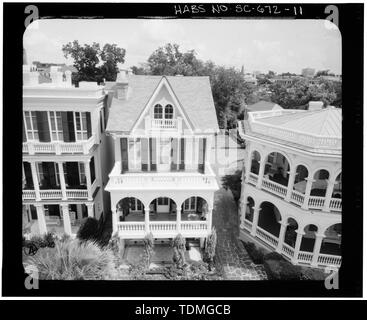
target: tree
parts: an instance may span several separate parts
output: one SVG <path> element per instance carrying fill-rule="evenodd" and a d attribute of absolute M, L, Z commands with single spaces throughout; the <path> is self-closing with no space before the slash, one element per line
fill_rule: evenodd
<path fill-rule="evenodd" d="M 78 71 L 73 80 L 76 82 L 83 81 L 93 81 L 102 82 L 104 78 L 109 81 L 114 81 L 118 72 L 117 63 L 124 63 L 125 49 L 120 48 L 115 44 L 105 44 L 102 50 L 99 44 L 94 42 L 92 45 L 84 44 L 84 46 L 80 45 L 78 41 L 75 40 L 62 46 L 62 50 L 64 54 L 65 58 L 71 57 L 74 61 L 74 66 Z"/>

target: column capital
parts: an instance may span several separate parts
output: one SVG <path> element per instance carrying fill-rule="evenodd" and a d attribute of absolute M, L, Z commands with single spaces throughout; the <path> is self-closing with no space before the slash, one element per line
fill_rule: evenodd
<path fill-rule="evenodd" d="M 295 232 L 298 234 L 296 235 L 301 235 L 301 236 L 305 235 L 305 232 L 302 230 L 297 229 Z"/>
<path fill-rule="evenodd" d="M 61 203 L 60 205 L 62 209 L 66 209 L 65 208 L 69 209 L 69 204 L 67 203 Z"/>
<path fill-rule="evenodd" d="M 282 226 L 286 227 L 290 224 L 289 223 L 285 221 L 281 221 L 278 223 Z"/>
<path fill-rule="evenodd" d="M 94 203 L 92 202 L 87 202 L 84 204 L 88 207 L 93 207 L 94 205 Z"/>
<path fill-rule="evenodd" d="M 326 237 L 326 235 L 318 233 L 315 234 L 316 238 L 321 238 L 322 239 Z"/>

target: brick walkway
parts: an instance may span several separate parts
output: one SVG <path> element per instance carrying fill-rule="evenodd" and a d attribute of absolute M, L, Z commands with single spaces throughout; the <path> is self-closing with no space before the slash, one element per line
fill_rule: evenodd
<path fill-rule="evenodd" d="M 237 210 L 237 206 L 233 199 L 232 192 L 221 189 L 215 193 L 215 200 L 213 214 L 213 224 L 217 231 L 217 242 L 216 253 L 217 265 L 221 266 L 225 281 L 226 280 L 266 280 L 267 278 L 266 274 L 262 266 L 255 265 L 252 261 L 240 240 L 238 239 L 239 225 Z"/>

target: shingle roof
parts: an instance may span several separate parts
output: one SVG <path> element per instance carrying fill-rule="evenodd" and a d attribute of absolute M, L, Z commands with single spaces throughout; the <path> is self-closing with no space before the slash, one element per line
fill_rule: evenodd
<path fill-rule="evenodd" d="M 209 79 L 209 77 L 165 76 L 175 95 L 195 129 L 215 131 L 219 130 Z M 120 131 L 129 132 L 139 117 L 163 77 L 163 76 L 130 75 L 129 80 L 128 100 L 120 100 L 113 98 L 107 127 L 107 131 Z"/>
<path fill-rule="evenodd" d="M 309 134 L 318 135 L 328 137 L 341 137 L 342 131 L 341 125 L 342 121 L 341 108 L 330 107 L 325 109 L 283 115 L 259 119 L 257 121 L 279 127 Z"/>
<path fill-rule="evenodd" d="M 266 111 L 271 110 L 276 106 L 281 107 L 275 103 L 262 100 L 254 104 L 246 106 L 249 111 Z"/>

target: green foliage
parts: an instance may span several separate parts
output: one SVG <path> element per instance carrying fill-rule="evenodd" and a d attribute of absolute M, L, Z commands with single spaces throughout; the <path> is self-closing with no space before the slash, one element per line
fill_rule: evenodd
<path fill-rule="evenodd" d="M 151 259 L 154 253 L 154 240 L 153 235 L 150 231 L 150 233 L 146 235 L 143 241 L 144 241 L 144 253 L 143 260 L 147 267 L 148 269 L 151 262 Z"/>
<path fill-rule="evenodd" d="M 185 264 L 185 255 L 184 257 L 185 251 L 185 245 L 186 241 L 185 238 L 183 238 L 181 234 L 179 234 L 173 239 L 171 244 L 174 249 L 173 262 L 176 264 L 177 268 L 182 268 Z"/>
<path fill-rule="evenodd" d="M 241 178 L 242 176 L 242 172 L 241 170 L 237 170 L 234 174 L 228 175 L 226 175 L 221 178 L 222 182 L 222 186 L 226 189 L 230 189 L 236 202 L 240 199 L 242 182 Z"/>
<path fill-rule="evenodd" d="M 108 81 L 115 81 L 118 70 L 117 63 L 123 63 L 126 51 L 122 48 L 118 48 L 116 44 L 105 44 L 103 48 L 101 49 L 98 43 L 80 45 L 78 41 L 75 40 L 66 44 L 62 48 L 65 58 L 71 57 L 74 61 L 74 66 L 78 71 L 78 72 L 74 79 L 75 82 L 84 81 L 93 81 L 102 82 L 104 78 Z"/>
<path fill-rule="evenodd" d="M 29 258 L 24 265 L 32 265 L 38 268 L 40 280 L 107 280 L 114 279 L 117 275 L 115 267 L 113 253 L 107 249 L 102 249 L 97 245 L 90 241 L 82 241 L 76 240 L 68 240 L 63 242 L 58 240 L 55 241 L 55 248 L 44 248 L 39 250 L 36 255 Z"/>
<path fill-rule="evenodd" d="M 98 220 L 94 218 L 91 217 L 87 217 L 89 218 L 84 219 L 81 224 L 79 228 L 77 233 L 77 237 L 79 240 L 86 241 L 90 240 L 94 241 L 98 240 L 100 234 L 100 230 Z"/>
<path fill-rule="evenodd" d="M 207 237 L 204 252 L 204 261 L 208 263 L 210 269 L 211 268 L 213 267 L 214 259 L 216 251 L 217 237 L 217 235 L 215 227 L 213 227 L 212 230 L 211 234 Z"/>
<path fill-rule="evenodd" d="M 254 243 L 248 242 L 243 242 L 243 244 L 245 248 L 252 260 L 255 264 L 262 264 L 264 261 L 264 250 L 261 248 L 258 249 L 255 245 Z"/>
<path fill-rule="evenodd" d="M 133 280 L 146 280 L 147 278 L 146 274 L 148 269 L 146 263 L 143 258 L 143 260 L 136 264 L 131 264 L 129 268 L 129 275 L 132 281 Z"/>
<path fill-rule="evenodd" d="M 117 265 L 120 265 L 123 259 L 124 252 L 125 248 L 125 243 L 123 239 L 120 239 L 119 235 L 118 237 L 118 233 L 115 233 L 111 238 L 108 243 L 107 248 L 111 250 L 113 253 L 115 257 L 115 261 Z"/>
<path fill-rule="evenodd" d="M 279 260 L 278 260 L 269 259 L 264 261 L 264 267 L 270 281 L 271 280 L 300 280 L 302 275 L 300 266 L 296 266 L 287 261 L 283 259 Z"/>

